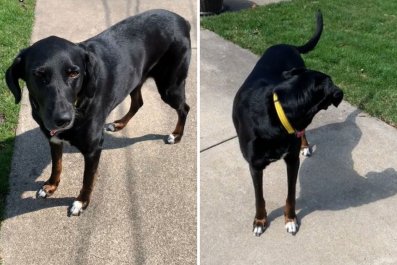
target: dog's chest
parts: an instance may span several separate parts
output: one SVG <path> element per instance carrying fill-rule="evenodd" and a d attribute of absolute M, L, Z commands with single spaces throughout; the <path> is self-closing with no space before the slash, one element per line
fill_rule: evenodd
<path fill-rule="evenodd" d="M 55 144 L 60 144 L 64 143 L 68 145 L 71 145 L 69 141 L 62 139 L 61 139 L 56 136 L 52 136 L 50 139 L 50 143 L 51 142 Z"/>
<path fill-rule="evenodd" d="M 268 150 L 268 152 L 265 152 L 263 156 L 263 158 L 270 162 L 273 162 L 282 159 L 286 157 L 288 153 L 288 148 L 283 149 L 273 150 Z"/>
<path fill-rule="evenodd" d="M 272 162 L 285 158 L 291 150 L 291 145 L 292 144 L 287 141 L 269 140 L 265 140 L 267 141 L 257 139 L 255 142 L 254 149 L 254 155 L 257 159 L 261 159 L 265 160 L 269 162 Z"/>
<path fill-rule="evenodd" d="M 278 160 L 283 159 L 287 156 L 288 152 L 284 152 L 286 153 L 280 154 L 282 155 L 277 157 L 279 158 L 268 158 L 267 160 L 271 162 L 274 162 Z"/>

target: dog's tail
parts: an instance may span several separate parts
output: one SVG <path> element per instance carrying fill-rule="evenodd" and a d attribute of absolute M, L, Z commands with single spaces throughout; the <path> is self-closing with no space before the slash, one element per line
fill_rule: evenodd
<path fill-rule="evenodd" d="M 314 49 L 320 39 L 323 28 L 323 19 L 322 14 L 320 10 L 318 10 L 316 14 L 317 20 L 317 25 L 315 34 L 312 37 L 307 43 L 301 46 L 298 46 L 296 47 L 298 51 L 302 54 L 305 54 Z"/>

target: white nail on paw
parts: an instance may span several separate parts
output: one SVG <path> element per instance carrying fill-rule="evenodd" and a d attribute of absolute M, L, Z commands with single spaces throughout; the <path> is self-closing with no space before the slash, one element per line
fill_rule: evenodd
<path fill-rule="evenodd" d="M 307 157 L 311 156 L 312 153 L 311 152 L 309 147 L 306 147 L 302 149 L 301 152 L 302 155 Z"/>
<path fill-rule="evenodd" d="M 76 216 L 80 214 L 83 210 L 82 207 L 83 209 L 83 203 L 79 201 L 74 201 L 72 207 L 70 209 L 70 214 Z"/>
<path fill-rule="evenodd" d="M 169 135 L 167 140 L 168 144 L 174 144 L 175 142 L 175 136 L 172 134 Z"/>
<path fill-rule="evenodd" d="M 45 198 L 47 197 L 47 194 L 42 188 L 37 192 L 38 196 L 38 197 Z"/>
<path fill-rule="evenodd" d="M 259 236 L 264 232 L 264 228 L 261 226 L 257 226 L 253 229 L 255 230 L 253 231 L 255 236 Z"/>
<path fill-rule="evenodd" d="M 109 124 L 105 124 L 104 129 L 105 131 L 114 132 L 116 131 L 116 128 L 114 123 L 107 123 Z"/>
<path fill-rule="evenodd" d="M 285 229 L 286 227 L 288 233 L 292 233 L 292 234 L 297 232 L 298 224 L 294 223 L 296 222 L 290 221 L 292 222 L 287 222 L 285 226 Z"/>

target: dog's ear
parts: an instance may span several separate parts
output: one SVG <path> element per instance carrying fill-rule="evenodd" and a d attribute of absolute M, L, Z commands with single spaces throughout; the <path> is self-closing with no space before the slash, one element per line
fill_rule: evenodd
<path fill-rule="evenodd" d="M 5 78 L 6 76 L 6 82 L 8 87 L 14 96 L 15 98 L 15 104 L 18 104 L 21 100 L 21 88 L 19 84 L 18 80 L 21 79 L 25 80 L 24 73 L 24 51 L 26 50 L 22 50 L 14 60 L 12 64 L 6 71 Z"/>
<path fill-rule="evenodd" d="M 294 76 L 295 75 L 299 75 L 305 72 L 306 72 L 306 68 L 293 68 L 290 70 L 286 71 L 285 70 L 282 74 L 285 79 L 288 79 Z"/>
<path fill-rule="evenodd" d="M 83 49 L 82 54 L 83 52 L 83 58 L 85 66 L 84 79 L 81 93 L 85 96 L 89 98 L 90 98 L 94 97 L 96 88 L 97 87 L 98 69 L 98 63 L 95 54 L 88 50 L 84 45 L 80 44 L 78 45 Z"/>
<path fill-rule="evenodd" d="M 85 88 L 84 87 L 86 96 L 90 98 L 94 97 L 97 84 L 98 77 L 97 74 L 97 68 L 98 68 L 96 56 L 91 52 L 87 50 L 85 60 L 86 58 L 86 78 L 87 80 Z"/>

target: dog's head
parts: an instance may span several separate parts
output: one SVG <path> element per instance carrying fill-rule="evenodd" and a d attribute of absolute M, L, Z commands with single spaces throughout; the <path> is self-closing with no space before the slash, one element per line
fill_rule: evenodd
<path fill-rule="evenodd" d="M 33 112 L 41 121 L 46 129 L 53 135 L 58 132 L 71 128 L 75 119 L 76 113 L 76 100 L 85 97 L 93 97 L 95 92 L 95 58 L 92 53 L 80 46 L 58 37 L 51 36 L 37 42 L 31 46 L 21 51 L 12 64 L 6 71 L 6 82 L 9 88 L 14 95 L 16 104 L 20 102 L 21 98 L 21 89 L 18 82 L 20 78 L 25 81 L 29 92 L 29 97 Z"/>
<path fill-rule="evenodd" d="M 334 105 L 336 107 L 340 104 L 343 98 L 343 91 L 333 83 L 331 77 L 323 73 L 303 68 L 299 68 L 284 72 L 285 81 L 276 87 L 275 91 L 283 105 L 284 110 L 287 116 L 291 119 L 290 121 L 297 130 L 304 130 L 311 122 L 314 116 L 321 110 L 327 109 L 330 105 Z"/>

